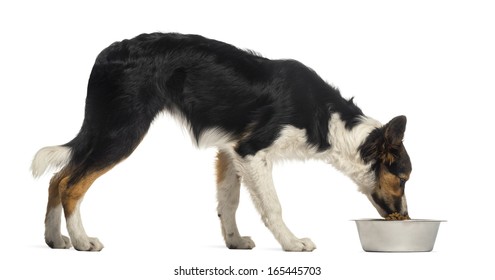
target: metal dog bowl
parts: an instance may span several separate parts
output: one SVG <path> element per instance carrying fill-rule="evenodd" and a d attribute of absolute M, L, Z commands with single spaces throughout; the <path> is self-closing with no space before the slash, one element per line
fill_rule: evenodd
<path fill-rule="evenodd" d="M 361 244 L 364 251 L 371 252 L 429 252 L 433 249 L 440 223 L 445 221 L 439 220 L 416 219 L 408 220 L 394 220 L 372 219 L 355 220 L 357 227 Z"/>

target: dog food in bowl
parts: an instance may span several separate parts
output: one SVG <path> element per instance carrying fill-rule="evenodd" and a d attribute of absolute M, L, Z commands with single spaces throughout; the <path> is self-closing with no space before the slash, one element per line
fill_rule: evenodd
<path fill-rule="evenodd" d="M 369 252 L 427 252 L 432 251 L 440 224 L 443 221 L 439 220 L 416 219 L 396 220 L 371 219 L 363 219 L 359 220 L 355 220 L 357 227 L 360 240 L 363 250 Z"/>
<path fill-rule="evenodd" d="M 399 213 L 395 212 L 393 213 L 388 215 L 385 219 L 388 220 L 410 220 L 410 217 L 407 215 L 405 216 Z"/>

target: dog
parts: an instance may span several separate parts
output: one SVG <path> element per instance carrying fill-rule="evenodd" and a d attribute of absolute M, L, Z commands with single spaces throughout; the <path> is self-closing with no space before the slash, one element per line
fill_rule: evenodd
<path fill-rule="evenodd" d="M 317 247 L 309 238 L 297 238 L 283 221 L 281 208 L 272 179 L 272 163 L 282 159 L 318 159 L 326 162 L 350 177 L 383 218 L 392 213 L 408 214 L 404 188 L 412 169 L 410 159 L 403 144 L 406 122 L 406 116 L 397 116 L 384 125 L 363 113 L 352 99 L 343 99 L 338 89 L 325 82 L 311 69 L 296 60 L 271 60 L 251 51 L 239 49 L 229 44 L 199 36 L 173 33 L 152 33 L 113 43 L 98 55 L 89 78 L 83 124 L 77 136 L 66 144 L 42 148 L 35 155 L 31 168 L 34 177 L 39 177 L 51 168 L 59 168 L 50 181 L 45 226 L 45 242 L 51 248 L 74 248 L 81 251 L 101 251 L 104 245 L 96 238 L 88 237 L 82 224 L 80 206 L 86 192 L 94 181 L 130 155 L 144 137 L 155 117 L 162 112 L 167 112 L 184 124 L 190 133 L 194 144 L 199 147 L 217 147 L 216 176 L 218 205 L 217 210 L 226 246 L 231 249 L 251 249 L 256 246 L 250 237 L 240 235 L 236 223 L 235 214 L 238 206 L 241 180 L 247 188 L 264 223 L 285 251 L 312 251 Z M 61 217 L 63 211 L 70 238 L 61 234 Z"/>

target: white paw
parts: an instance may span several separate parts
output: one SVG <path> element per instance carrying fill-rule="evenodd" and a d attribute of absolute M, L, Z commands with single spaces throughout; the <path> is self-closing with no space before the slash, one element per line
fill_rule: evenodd
<path fill-rule="evenodd" d="M 284 251 L 299 252 L 310 252 L 317 248 L 316 247 L 314 243 L 308 238 L 303 238 L 301 239 L 297 239 L 293 240 L 287 244 L 282 245 Z"/>
<path fill-rule="evenodd" d="M 81 251 L 101 251 L 104 247 L 102 243 L 96 238 L 89 237 L 87 240 L 80 240 L 74 241 L 73 239 L 73 245 L 76 250 Z"/>
<path fill-rule="evenodd" d="M 243 237 L 234 238 L 226 242 L 228 244 L 226 244 L 229 249 L 251 249 L 255 247 L 255 244 L 251 237 L 247 236 L 243 236 Z"/>
<path fill-rule="evenodd" d="M 45 238 L 45 241 L 48 246 L 53 249 L 69 249 L 71 246 L 71 242 L 69 237 L 61 235 L 59 237 L 54 239 L 55 240 L 50 240 L 47 238 Z"/>

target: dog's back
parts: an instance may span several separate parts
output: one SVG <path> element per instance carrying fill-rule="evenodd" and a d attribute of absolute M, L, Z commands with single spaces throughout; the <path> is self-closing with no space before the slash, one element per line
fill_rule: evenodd
<path fill-rule="evenodd" d="M 243 156 L 255 153 L 271 144 L 276 138 L 284 125 L 291 125 L 306 130 L 310 144 L 322 149 L 328 148 L 328 122 L 331 112 L 338 112 L 351 128 L 363 114 L 351 101 L 344 100 L 338 91 L 327 84 L 313 71 L 297 61 L 289 60 L 270 60 L 221 42 L 194 35 L 154 33 L 141 35 L 133 39 L 114 43 L 99 55 L 92 71 L 88 88 L 85 129 L 98 131 L 113 130 L 121 126 L 132 126 L 132 130 L 143 132 L 133 137 L 138 141 L 156 115 L 164 110 L 172 113 L 188 126 L 195 141 L 198 146 L 218 145 L 215 140 L 239 142 L 236 151 Z M 110 160 L 116 163 L 120 155 Z M 216 137 L 212 137 L 212 130 Z"/>

